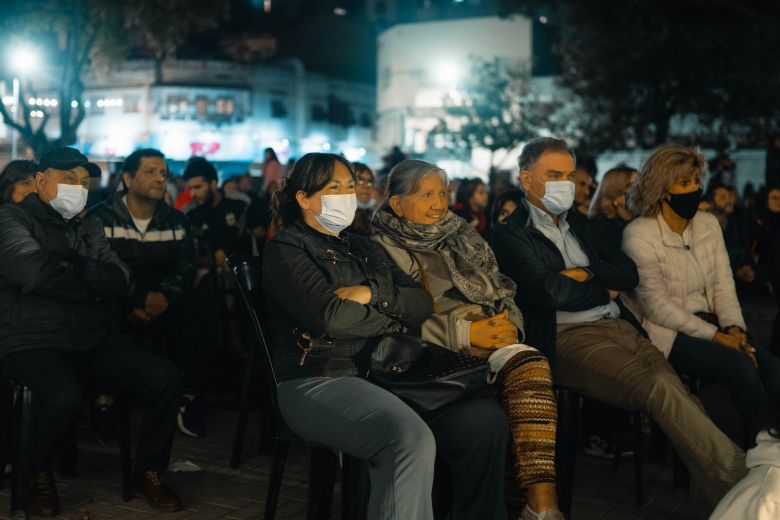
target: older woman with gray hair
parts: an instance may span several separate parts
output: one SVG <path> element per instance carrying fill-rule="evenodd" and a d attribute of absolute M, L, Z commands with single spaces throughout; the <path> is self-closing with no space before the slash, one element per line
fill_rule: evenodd
<path fill-rule="evenodd" d="M 435 165 L 419 160 L 406 160 L 395 166 L 388 175 L 388 198 L 374 216 L 375 238 L 403 271 L 422 283 L 434 299 L 434 315 L 422 325 L 422 338 L 453 351 L 464 351 L 472 355 L 488 358 L 491 374 L 512 430 L 516 477 L 519 487 L 527 491 L 527 502 L 520 519 L 561 519 L 555 492 L 555 445 L 557 412 L 548 360 L 536 349 L 519 343 L 523 336 L 523 318 L 514 301 L 515 282 L 499 272 L 493 252 L 470 223 L 448 210 L 446 173 Z"/>
<path fill-rule="evenodd" d="M 780 397 L 780 360 L 748 337 L 720 225 L 713 215 L 698 210 L 702 194 L 702 179 L 705 161 L 698 149 L 668 145 L 655 150 L 645 162 L 628 194 L 628 208 L 637 218 L 625 228 L 622 248 L 637 264 L 640 285 L 626 298 L 653 342 L 678 372 L 700 378 L 722 382 L 728 387 L 733 401 L 753 435 L 766 425 L 770 416 L 770 405 Z"/>

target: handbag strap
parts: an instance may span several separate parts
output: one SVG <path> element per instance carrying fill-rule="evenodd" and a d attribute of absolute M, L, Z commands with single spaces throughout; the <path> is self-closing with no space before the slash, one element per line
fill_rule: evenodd
<path fill-rule="evenodd" d="M 433 301 L 433 310 L 434 314 L 438 314 L 438 308 L 433 294 L 424 268 L 422 263 L 416 255 L 412 251 L 408 251 L 414 262 L 417 264 L 420 275 L 421 281 L 425 289 L 429 294 Z"/>

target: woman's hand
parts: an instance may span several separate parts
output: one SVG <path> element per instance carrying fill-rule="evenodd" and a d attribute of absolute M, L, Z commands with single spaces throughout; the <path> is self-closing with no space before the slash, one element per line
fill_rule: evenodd
<path fill-rule="evenodd" d="M 747 343 L 747 337 L 743 334 L 744 338 L 720 332 L 716 332 L 713 338 L 713 341 L 733 349 L 743 352 L 753 363 L 757 368 L 757 361 L 755 357 L 756 349 Z"/>
<path fill-rule="evenodd" d="M 357 303 L 366 305 L 370 303 L 372 298 L 372 291 L 370 287 L 362 285 L 358 285 L 356 286 L 352 286 L 342 287 L 335 290 L 335 294 L 340 298 L 345 300 L 349 300 Z"/>
<path fill-rule="evenodd" d="M 470 327 L 470 342 L 472 347 L 483 349 L 494 350 L 509 345 L 517 343 L 517 329 L 514 324 L 509 321 L 508 316 L 508 310 L 505 310 L 500 313 L 492 317 L 471 322 Z"/>

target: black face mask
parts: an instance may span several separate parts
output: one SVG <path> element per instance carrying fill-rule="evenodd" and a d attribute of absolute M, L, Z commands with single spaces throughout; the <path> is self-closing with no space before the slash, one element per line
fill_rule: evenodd
<path fill-rule="evenodd" d="M 693 192 L 682 194 L 670 194 L 670 198 L 666 201 L 672 210 L 679 216 L 684 219 L 689 220 L 693 218 L 697 212 L 702 196 L 703 191 L 700 189 Z"/>

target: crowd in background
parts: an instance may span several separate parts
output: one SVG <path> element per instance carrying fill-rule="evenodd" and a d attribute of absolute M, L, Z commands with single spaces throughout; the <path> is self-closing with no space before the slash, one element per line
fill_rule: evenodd
<path fill-rule="evenodd" d="M 744 475 L 744 456 L 688 397 L 676 373 L 721 381 L 727 386 L 751 436 L 745 447 L 775 442 L 769 426 L 780 378 L 780 314 L 766 350 L 749 338 L 738 301 L 772 294 L 780 307 L 780 185 L 735 187 L 735 163 L 722 153 L 706 165 L 698 151 L 673 147 L 656 151 L 640 170 L 620 164 L 598 176 L 593 161 L 578 157 L 560 140 L 539 140 L 528 145 L 519 159 L 520 177 L 493 171 L 487 183 L 478 178 L 448 179 L 445 171 L 392 149 L 379 170 L 330 154 L 308 154 L 283 166 L 272 149 L 266 149 L 260 178 L 246 173 L 223 178 L 206 158 L 192 157 L 179 176 L 172 173 L 161 151 L 143 148 L 127 157 L 120 171 L 102 189 L 99 169 L 73 148 L 51 149 L 39 161 L 11 160 L 0 176 L 0 375 L 32 385 L 37 405 L 34 497 L 36 513 L 49 517 L 60 510 L 51 468 L 61 434 L 59 425 L 70 423 L 81 408 L 80 382 L 85 375 L 128 387 L 144 405 L 145 422 L 136 462 L 136 491 L 163 512 L 181 509 L 181 501 L 161 478 L 168 461 L 174 428 L 191 437 L 208 435 L 205 394 L 230 392 L 243 358 L 237 292 L 224 260 L 235 255 L 263 256 L 265 300 L 280 385 L 280 405 L 288 425 L 303 438 L 354 453 L 370 462 L 373 488 L 369 509 L 376 518 L 429 518 L 433 457 L 442 455 L 453 469 L 453 518 L 499 518 L 503 512 L 503 461 L 514 460 L 511 484 L 525 493 L 523 519 L 560 518 L 555 493 L 555 380 L 587 396 L 583 408 L 584 450 L 608 457 L 621 447 L 622 409 L 642 409 L 657 421 L 714 504 Z M 488 361 L 495 379 L 483 393 L 435 415 L 416 414 L 386 391 L 355 376 L 368 339 L 398 331 L 416 331 L 426 341 Z M 94 428 L 107 443 L 117 434 L 112 388 L 103 381 L 91 387 Z M 325 360 L 299 352 L 303 338 L 333 341 Z M 680 280 L 680 294 L 662 292 L 658 273 Z M 712 248 L 712 262 L 686 260 L 692 249 Z M 337 407 L 358 394 L 367 413 Z M 468 429 L 477 416 L 492 434 Z M 627 388 L 621 399 L 611 394 L 616 384 Z M 674 249 L 664 258 L 651 255 L 666 246 Z M 727 264 L 718 264 L 721 242 Z M 393 488 L 405 498 L 393 503 Z"/>

